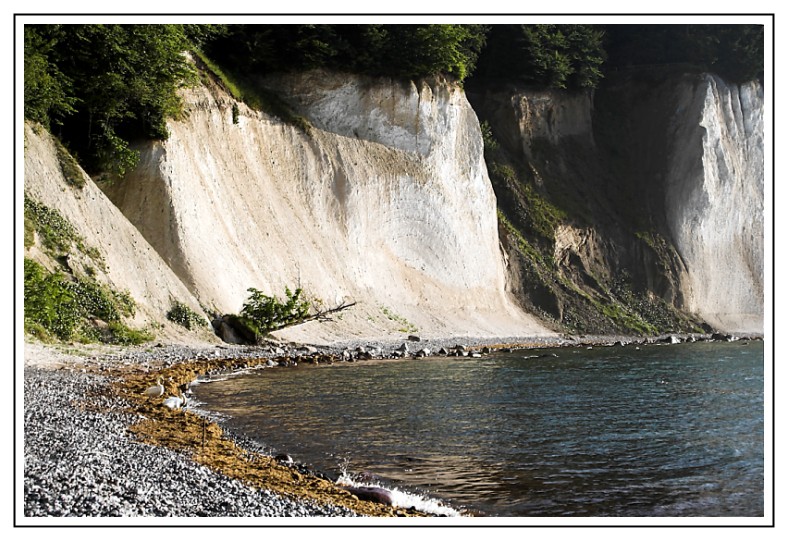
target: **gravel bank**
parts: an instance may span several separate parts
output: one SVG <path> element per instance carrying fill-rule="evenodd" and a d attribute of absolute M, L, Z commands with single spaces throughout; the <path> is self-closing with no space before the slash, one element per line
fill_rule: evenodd
<path fill-rule="evenodd" d="M 297 502 L 265 491 L 252 488 L 195 463 L 181 453 L 140 443 L 132 439 L 125 428 L 135 421 L 134 416 L 121 412 L 123 405 L 120 400 L 106 397 L 98 393 L 109 383 L 109 379 L 78 370 L 62 369 L 57 370 L 26 367 L 24 373 L 25 432 L 24 455 L 24 516 L 161 516 L 283 517 L 354 516 L 350 510 L 334 506 L 322 506 L 309 502 Z"/>

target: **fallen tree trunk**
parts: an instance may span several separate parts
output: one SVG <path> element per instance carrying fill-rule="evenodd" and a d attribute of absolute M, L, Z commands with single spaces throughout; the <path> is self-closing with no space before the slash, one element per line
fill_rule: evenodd
<path fill-rule="evenodd" d="M 318 310 L 295 322 L 286 323 L 268 330 L 271 332 L 302 324 L 311 321 L 332 321 L 332 317 L 330 315 L 337 313 L 354 306 L 356 302 L 344 303 L 333 308 L 324 310 Z"/>
<path fill-rule="evenodd" d="M 320 309 L 314 308 L 313 312 L 295 320 L 291 320 L 262 331 L 257 328 L 253 321 L 248 318 L 234 314 L 227 314 L 212 321 L 215 332 L 224 342 L 235 344 L 260 344 L 266 335 L 273 332 L 312 321 L 324 322 L 333 320 L 333 315 L 354 306 L 357 302 L 342 303 L 335 307 L 327 309 Z"/>

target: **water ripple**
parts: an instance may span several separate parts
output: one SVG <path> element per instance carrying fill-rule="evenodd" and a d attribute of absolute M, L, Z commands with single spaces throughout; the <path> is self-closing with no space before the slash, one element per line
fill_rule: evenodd
<path fill-rule="evenodd" d="M 237 430 L 328 473 L 371 471 L 391 487 L 407 488 L 424 498 L 437 497 L 485 515 L 522 516 L 717 516 L 722 515 L 759 516 L 763 514 L 763 345 L 696 344 L 631 350 L 555 350 L 556 357 L 534 357 L 534 352 L 522 351 L 475 360 L 460 358 L 255 372 L 196 387 L 196 394 L 207 408 L 231 417 L 228 423 Z"/>

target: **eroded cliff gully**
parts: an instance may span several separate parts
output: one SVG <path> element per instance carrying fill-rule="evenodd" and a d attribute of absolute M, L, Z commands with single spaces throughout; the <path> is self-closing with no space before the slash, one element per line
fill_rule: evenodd
<path fill-rule="evenodd" d="M 619 74 L 609 77 L 596 93 L 534 90 L 508 86 L 470 91 L 470 101 L 492 131 L 486 155 L 502 216 L 501 234 L 508 259 L 508 284 L 528 310 L 536 311 L 559 328 L 593 333 L 713 330 L 761 334 L 763 323 L 763 96 L 759 83 L 736 86 L 711 75 L 646 76 L 642 74 Z"/>

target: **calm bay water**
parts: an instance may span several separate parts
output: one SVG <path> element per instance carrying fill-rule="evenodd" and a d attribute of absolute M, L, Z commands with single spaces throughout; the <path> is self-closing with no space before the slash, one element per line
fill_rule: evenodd
<path fill-rule="evenodd" d="M 488 516 L 763 516 L 763 342 L 746 343 L 698 343 L 681 345 L 520 351 L 478 359 L 448 358 L 258 371 L 193 388 L 204 408 L 226 416 L 232 429 L 328 474 L 369 471 L 382 478 L 387 486 L 436 497 L 456 508 Z"/>

